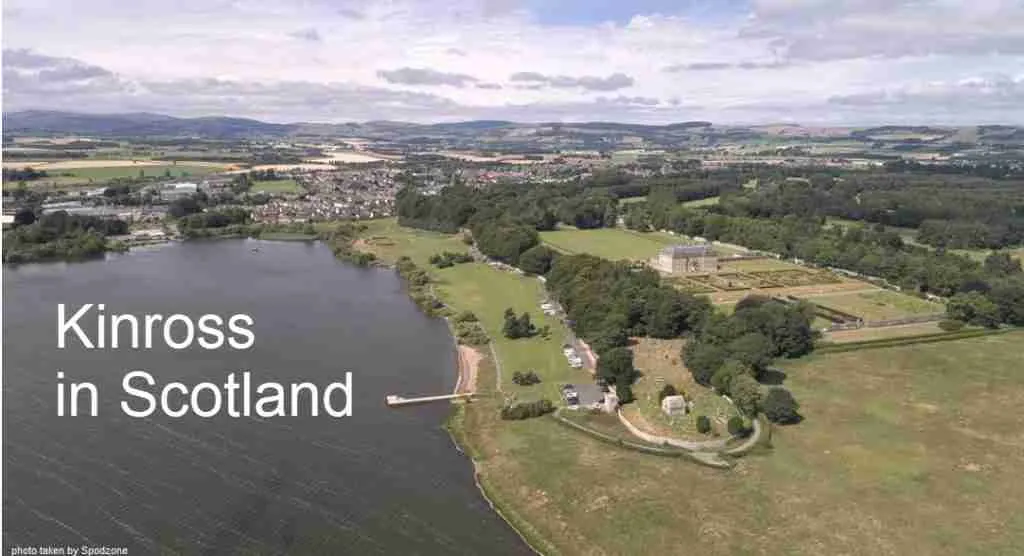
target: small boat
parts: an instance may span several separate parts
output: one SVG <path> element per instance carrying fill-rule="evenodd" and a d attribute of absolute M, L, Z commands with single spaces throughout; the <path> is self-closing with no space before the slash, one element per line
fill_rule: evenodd
<path fill-rule="evenodd" d="M 260 251 L 259 248 L 254 248 L 256 247 L 252 248 L 251 247 L 251 252 L 253 252 L 255 253 Z"/>

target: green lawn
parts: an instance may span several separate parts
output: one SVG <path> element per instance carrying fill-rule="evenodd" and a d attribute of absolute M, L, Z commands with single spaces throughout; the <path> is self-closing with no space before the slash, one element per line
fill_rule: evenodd
<path fill-rule="evenodd" d="M 720 202 L 720 196 L 717 196 L 698 200 L 690 201 L 682 203 L 683 206 L 691 208 L 698 208 L 716 205 Z"/>
<path fill-rule="evenodd" d="M 446 251 L 464 253 L 468 251 L 468 246 L 456 236 L 399 227 L 395 218 L 388 218 L 369 221 L 365 223 L 368 228 L 359 241 L 357 247 L 361 250 L 374 253 L 379 258 L 387 262 L 393 262 L 403 255 L 408 256 L 423 268 L 435 268 L 428 264 L 429 256 Z"/>
<path fill-rule="evenodd" d="M 437 278 L 436 290 L 446 302 L 458 311 L 469 310 L 475 313 L 494 342 L 496 351 L 502 362 L 502 384 L 504 391 L 524 400 L 547 398 L 556 403 L 560 400 L 559 386 L 567 382 L 590 381 L 589 372 L 570 368 L 561 349 L 568 332 L 558 321 L 544 316 L 539 307 L 543 294 L 542 284 L 535 278 L 520 276 L 493 268 L 481 263 L 468 263 L 432 272 Z M 536 327 L 550 326 L 551 334 L 547 340 L 538 336 L 528 339 L 507 339 L 502 335 L 503 313 L 510 306 L 518 315 L 527 311 Z M 510 378 L 515 371 L 524 372 L 534 370 L 542 380 L 541 384 L 523 387 L 515 385 Z"/>
<path fill-rule="evenodd" d="M 809 297 L 810 301 L 856 315 L 866 320 L 871 321 L 895 319 L 944 312 L 945 308 L 942 304 L 931 302 L 912 296 L 893 291 L 882 289 L 863 292 L 841 293 Z"/>
<path fill-rule="evenodd" d="M 663 248 L 670 245 L 693 243 L 685 236 L 674 236 L 666 233 L 656 232 L 641 233 L 617 228 L 606 228 L 582 230 L 566 227 L 553 231 L 540 232 L 542 241 L 556 249 L 571 254 L 587 253 L 612 260 L 626 259 L 631 260 L 645 260 L 656 255 Z"/>
<path fill-rule="evenodd" d="M 253 183 L 252 188 L 252 192 L 263 192 L 269 194 L 296 194 L 301 193 L 305 190 L 293 179 L 281 179 L 279 180 L 258 181 Z"/>
<path fill-rule="evenodd" d="M 622 204 L 631 204 L 644 202 L 648 201 L 646 196 L 638 196 L 636 197 L 629 197 L 620 199 L 619 202 Z"/>

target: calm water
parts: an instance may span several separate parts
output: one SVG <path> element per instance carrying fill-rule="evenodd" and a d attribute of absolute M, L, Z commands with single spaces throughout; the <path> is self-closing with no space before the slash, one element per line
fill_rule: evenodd
<path fill-rule="evenodd" d="M 470 461 L 456 451 L 442 425 L 448 409 L 444 404 L 394 410 L 382 406 L 387 393 L 444 393 L 453 388 L 455 356 L 445 325 L 419 315 L 390 271 L 355 269 L 337 262 L 323 245 L 241 241 L 178 244 L 78 265 L 35 265 L 3 270 L 4 552 L 14 545 L 126 545 L 132 555 L 175 551 L 190 554 L 529 554 L 517 536 L 489 508 L 473 484 Z M 173 419 L 158 413 L 150 419 L 131 419 L 120 410 L 121 380 L 129 370 L 146 370 L 161 383 L 210 381 L 221 385 L 230 371 L 251 370 L 260 381 L 329 383 L 352 371 L 354 391 L 353 417 L 338 419 L 324 417 Z M 257 342 L 251 350 L 93 350 L 56 348 L 57 303 L 105 303 L 107 313 L 250 314 Z M 93 382 L 99 390 L 99 417 L 57 418 L 56 374 L 61 369 L 69 380 Z"/>

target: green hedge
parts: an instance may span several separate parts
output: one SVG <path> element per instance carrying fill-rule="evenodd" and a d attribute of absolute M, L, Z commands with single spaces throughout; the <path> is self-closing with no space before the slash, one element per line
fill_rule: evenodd
<path fill-rule="evenodd" d="M 1010 328 L 996 330 L 982 329 L 963 330 L 956 332 L 938 333 L 892 338 L 886 338 L 838 344 L 825 344 L 817 347 L 815 353 L 838 353 L 865 349 L 880 348 L 950 341 L 977 337 L 1008 332 L 1016 329 Z"/>

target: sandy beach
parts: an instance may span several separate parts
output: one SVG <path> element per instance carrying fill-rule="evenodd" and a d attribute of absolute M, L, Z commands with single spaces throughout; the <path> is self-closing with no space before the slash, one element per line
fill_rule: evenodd
<path fill-rule="evenodd" d="M 473 393 L 476 389 L 477 375 L 480 362 L 483 358 L 482 354 L 474 347 L 463 345 L 458 345 L 458 365 L 459 375 L 454 393 Z"/>

